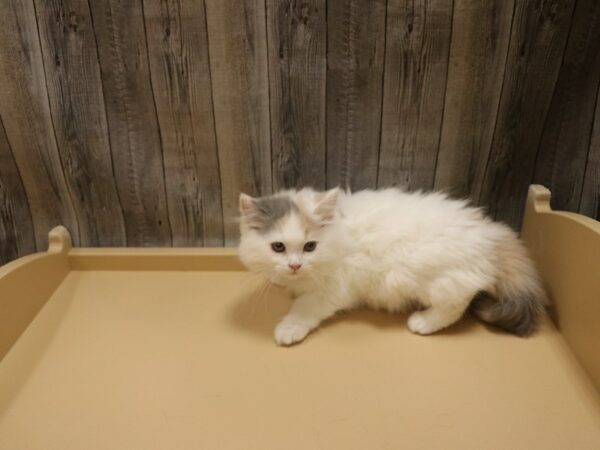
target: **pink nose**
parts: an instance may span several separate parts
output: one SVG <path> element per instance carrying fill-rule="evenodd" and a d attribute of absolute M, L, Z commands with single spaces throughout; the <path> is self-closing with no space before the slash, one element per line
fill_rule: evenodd
<path fill-rule="evenodd" d="M 289 267 L 295 272 L 301 268 L 301 264 L 288 264 Z"/>

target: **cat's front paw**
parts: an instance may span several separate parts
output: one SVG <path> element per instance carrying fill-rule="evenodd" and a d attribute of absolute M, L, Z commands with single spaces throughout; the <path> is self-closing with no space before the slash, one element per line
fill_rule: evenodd
<path fill-rule="evenodd" d="M 408 320 L 407 325 L 410 331 L 416 334 L 426 335 L 438 331 L 431 322 L 423 312 L 418 311 L 411 314 Z"/>
<path fill-rule="evenodd" d="M 302 341 L 308 334 L 311 330 L 311 328 L 305 325 L 293 321 L 285 318 L 275 327 L 274 338 L 278 345 L 290 345 Z"/>

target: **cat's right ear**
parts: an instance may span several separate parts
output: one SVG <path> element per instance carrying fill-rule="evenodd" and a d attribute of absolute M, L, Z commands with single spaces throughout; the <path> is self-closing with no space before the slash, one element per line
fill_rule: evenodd
<path fill-rule="evenodd" d="M 239 200 L 239 210 L 242 217 L 247 217 L 257 214 L 258 209 L 254 201 L 254 198 L 244 193 L 240 193 Z"/>
<path fill-rule="evenodd" d="M 242 223 L 251 229 L 259 230 L 264 226 L 265 218 L 265 214 L 258 204 L 256 199 L 244 193 L 240 193 L 239 200 L 239 209 Z"/>

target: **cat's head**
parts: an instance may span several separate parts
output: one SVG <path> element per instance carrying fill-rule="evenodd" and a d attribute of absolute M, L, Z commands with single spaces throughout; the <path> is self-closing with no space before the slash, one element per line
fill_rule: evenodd
<path fill-rule="evenodd" d="M 337 205 L 340 192 L 337 188 L 324 192 L 316 192 L 311 189 L 303 189 L 299 191 L 284 191 L 274 195 L 258 198 L 253 198 L 245 194 L 240 194 L 239 203 L 241 218 L 241 237 L 239 249 L 241 260 L 249 270 L 261 273 L 270 278 L 275 278 L 284 283 L 292 283 L 303 280 L 310 280 L 323 274 L 333 266 L 340 255 L 341 234 Z"/>

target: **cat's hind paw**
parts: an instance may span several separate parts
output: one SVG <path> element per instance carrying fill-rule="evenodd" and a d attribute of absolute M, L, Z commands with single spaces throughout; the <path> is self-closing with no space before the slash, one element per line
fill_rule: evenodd
<path fill-rule="evenodd" d="M 308 334 L 311 330 L 311 328 L 305 325 L 294 322 L 285 318 L 275 327 L 274 337 L 277 344 L 287 346 L 302 341 Z"/>

